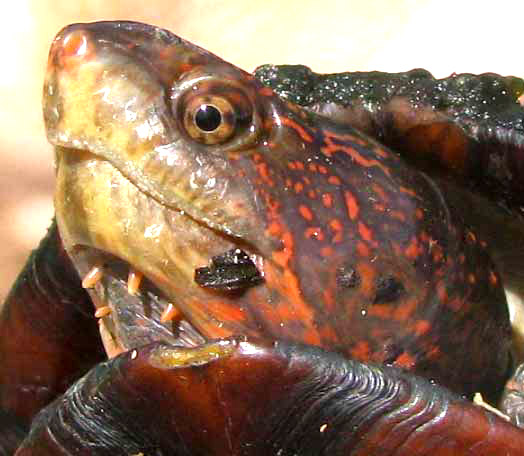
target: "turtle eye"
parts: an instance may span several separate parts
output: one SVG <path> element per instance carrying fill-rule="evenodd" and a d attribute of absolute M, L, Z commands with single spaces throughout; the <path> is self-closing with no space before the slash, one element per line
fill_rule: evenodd
<path fill-rule="evenodd" d="M 196 127 L 205 132 L 212 132 L 219 128 L 222 122 L 222 115 L 220 111 L 216 106 L 209 104 L 202 104 L 197 110 L 194 116 L 194 123 Z"/>
<path fill-rule="evenodd" d="M 183 117 L 183 121 L 185 129 L 191 138 L 205 144 L 211 145 L 223 143 L 233 136 L 237 123 L 237 117 L 234 109 L 231 103 L 225 97 L 211 96 L 203 96 L 192 99 L 185 109 Z"/>

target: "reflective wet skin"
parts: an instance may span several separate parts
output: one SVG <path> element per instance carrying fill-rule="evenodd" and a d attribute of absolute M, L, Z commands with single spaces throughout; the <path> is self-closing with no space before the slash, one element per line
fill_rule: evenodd
<path fill-rule="evenodd" d="M 443 184 L 408 164 L 402 156 L 343 122 L 302 108 L 283 99 L 251 75 L 164 30 L 138 23 L 107 22 L 69 26 L 60 32 L 51 48 L 44 90 L 44 114 L 49 141 L 55 146 L 57 170 L 56 222 L 42 246 L 49 257 L 64 257 L 61 241 L 94 305 L 106 351 L 117 358 L 96 368 L 35 419 L 33 429 L 17 454 L 73 454 L 78 448 L 97 454 L 153 451 L 186 454 L 460 454 L 522 454 L 524 432 L 434 384 L 439 384 L 470 398 L 476 391 L 496 401 L 512 368 L 510 324 L 502 280 L 486 245 Z M 31 278 L 21 279 L 8 299 L 8 309 L 25 301 Z M 163 425 L 135 436 L 134 422 L 146 423 L 158 412 Z M 5 401 L 3 409 L 28 419 L 33 414 Z M 98 408 L 112 411 L 94 428 Z M 75 364 L 67 375 L 72 379 L 86 368 Z M 78 427 L 71 435 L 64 424 L 72 419 Z M 173 405 L 162 408 L 159 397 L 170 397 Z M 41 400 L 42 405 L 60 392 L 58 387 Z M 259 397 L 271 377 L 266 400 Z M 370 368 L 357 362 L 391 366 Z M 16 317 L 4 311 L 4 323 Z M 57 292 L 59 302 L 73 301 Z M 56 321 L 61 333 L 69 325 Z"/>

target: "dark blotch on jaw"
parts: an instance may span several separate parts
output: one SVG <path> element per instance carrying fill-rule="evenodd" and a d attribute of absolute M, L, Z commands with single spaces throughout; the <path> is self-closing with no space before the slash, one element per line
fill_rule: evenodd
<path fill-rule="evenodd" d="M 405 289 L 403 285 L 397 278 L 391 276 L 387 276 L 378 278 L 376 284 L 376 292 L 373 304 L 387 303 L 395 301 L 404 293 L 405 293 Z"/>
<path fill-rule="evenodd" d="M 216 290 L 231 291 L 243 290 L 257 285 L 263 282 L 263 278 L 260 272 L 256 266 L 246 253 L 240 249 L 232 249 L 221 255 L 216 256 L 212 258 L 210 266 L 195 269 L 195 281 L 199 286 Z"/>

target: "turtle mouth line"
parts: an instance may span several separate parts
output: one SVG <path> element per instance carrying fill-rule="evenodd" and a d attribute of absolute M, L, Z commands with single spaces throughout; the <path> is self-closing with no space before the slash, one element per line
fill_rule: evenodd
<path fill-rule="evenodd" d="M 90 146 L 80 147 L 73 147 L 67 144 L 56 144 L 55 142 L 54 147 L 56 157 L 63 156 L 72 156 L 84 161 L 94 161 L 108 165 L 116 175 L 130 186 L 134 188 L 143 196 L 153 201 L 159 206 L 168 211 L 174 212 L 182 215 L 193 223 L 204 229 L 213 231 L 216 235 L 232 241 L 236 244 L 248 245 L 250 250 L 255 250 L 254 239 L 246 239 L 242 233 L 228 227 L 225 223 L 218 221 L 206 216 L 195 209 L 191 202 L 195 198 L 194 194 L 189 193 L 178 198 L 177 202 L 167 198 L 152 186 L 144 183 L 149 181 L 144 176 L 140 179 L 124 167 L 120 166 L 100 153 L 93 150 Z M 61 167 L 58 158 L 55 158 L 55 162 Z M 89 167 L 94 167 L 91 163 Z"/>
<path fill-rule="evenodd" d="M 89 293 L 95 306 L 95 316 L 99 321 L 102 337 L 107 354 L 111 357 L 124 351 L 156 341 L 162 341 L 176 346 L 195 347 L 209 342 L 209 338 L 197 329 L 197 325 L 193 324 L 190 308 L 188 315 L 160 289 L 161 287 L 128 262 L 112 254 L 93 247 L 76 245 L 71 253 L 83 276 L 82 285 Z M 218 294 L 232 299 L 242 294 L 245 289 L 261 284 L 264 280 L 263 258 L 256 254 L 249 254 L 239 248 L 234 248 L 219 256 L 211 258 L 210 265 L 195 269 L 193 281 L 199 286 L 214 296 Z"/>

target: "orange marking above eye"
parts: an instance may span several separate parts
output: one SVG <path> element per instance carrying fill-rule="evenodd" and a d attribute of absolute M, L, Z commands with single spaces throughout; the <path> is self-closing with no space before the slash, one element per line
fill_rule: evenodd
<path fill-rule="evenodd" d="M 357 201 L 353 194 L 349 191 L 345 191 L 344 194 L 347 209 L 349 218 L 352 220 L 356 220 L 358 218 L 359 210 L 359 206 Z"/>
<path fill-rule="evenodd" d="M 303 186 L 302 182 L 296 182 L 294 186 L 295 193 L 300 193 L 304 188 L 304 184 Z"/>
<path fill-rule="evenodd" d="M 309 143 L 311 143 L 313 140 L 312 136 L 306 131 L 303 127 L 293 120 L 287 117 L 280 117 L 281 124 L 290 128 L 294 130 L 301 138 L 303 140 Z"/>
<path fill-rule="evenodd" d="M 350 143 L 362 145 L 368 147 L 371 145 L 366 142 L 362 144 L 362 140 L 352 135 L 337 135 L 331 132 L 327 131 L 324 134 L 324 141 L 326 145 L 321 148 L 322 153 L 330 158 L 335 152 L 343 152 L 350 156 L 354 162 L 366 168 L 375 167 L 380 168 L 389 178 L 392 174 L 386 165 L 375 159 L 371 158 L 366 158 L 353 147 L 352 147 Z M 340 140 L 340 144 L 338 144 L 332 140 Z"/>
<path fill-rule="evenodd" d="M 311 211 L 308 207 L 304 205 L 300 205 L 299 208 L 299 212 L 303 218 L 309 221 L 310 221 L 313 219 L 313 215 Z"/>

